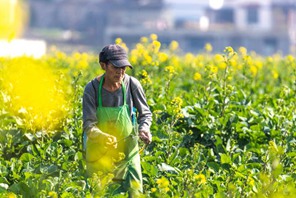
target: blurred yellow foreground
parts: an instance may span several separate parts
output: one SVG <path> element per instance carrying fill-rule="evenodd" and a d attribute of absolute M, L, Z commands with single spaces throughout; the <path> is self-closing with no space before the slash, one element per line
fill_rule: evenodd
<path fill-rule="evenodd" d="M 33 40 L 15 39 L 21 37 L 22 34 L 27 24 L 27 20 L 29 15 L 28 8 L 24 0 L 0 0 L 0 56 L 13 57 L 26 55 L 27 56 L 31 56 L 36 58 L 40 57 L 46 53 L 46 45 L 45 41 Z"/>

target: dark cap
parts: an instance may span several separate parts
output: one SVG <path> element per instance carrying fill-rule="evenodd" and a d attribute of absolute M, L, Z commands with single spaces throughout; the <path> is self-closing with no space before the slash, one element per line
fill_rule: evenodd
<path fill-rule="evenodd" d="M 112 44 L 105 46 L 102 50 L 99 55 L 99 61 L 102 62 L 110 61 L 115 67 L 123 67 L 128 66 L 131 68 L 133 68 L 128 59 L 127 53 L 124 48 L 116 44 Z"/>

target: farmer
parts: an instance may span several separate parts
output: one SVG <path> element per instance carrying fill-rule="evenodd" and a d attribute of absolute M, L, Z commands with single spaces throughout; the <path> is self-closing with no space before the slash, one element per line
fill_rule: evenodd
<path fill-rule="evenodd" d="M 88 174 L 99 173 L 114 173 L 113 181 L 119 184 L 120 186 L 116 193 L 128 192 L 131 197 L 135 193 L 142 192 L 142 177 L 138 144 L 138 137 L 146 144 L 150 144 L 152 140 L 152 136 L 150 132 L 150 127 L 152 120 L 152 115 L 147 103 L 143 89 L 139 81 L 135 78 L 124 73 L 128 67 L 132 69 L 133 67 L 128 60 L 127 53 L 121 46 L 115 44 L 111 44 L 104 47 L 99 55 L 99 62 L 102 68 L 105 72 L 104 74 L 96 77 L 87 84 L 84 91 L 83 100 L 83 134 L 86 164 Z M 135 117 L 135 108 L 137 111 L 137 117 Z"/>

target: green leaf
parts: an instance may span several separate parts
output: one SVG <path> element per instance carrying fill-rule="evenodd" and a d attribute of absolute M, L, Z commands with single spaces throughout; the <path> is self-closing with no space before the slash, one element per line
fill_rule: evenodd
<path fill-rule="evenodd" d="M 214 162 L 209 162 L 205 165 L 207 165 L 210 171 L 214 173 L 218 173 L 220 166 L 218 163 Z"/>
<path fill-rule="evenodd" d="M 158 170 L 155 166 L 150 164 L 151 163 L 143 162 L 141 164 L 142 168 L 142 172 L 148 175 L 149 176 L 157 176 Z"/>
<path fill-rule="evenodd" d="M 28 153 L 25 153 L 21 155 L 20 160 L 24 162 L 29 162 L 33 159 L 35 158 L 32 154 Z"/>
<path fill-rule="evenodd" d="M 230 164 L 231 165 L 232 164 L 231 159 L 229 155 L 222 153 L 224 154 L 220 154 L 221 159 L 221 163 L 224 164 Z"/>

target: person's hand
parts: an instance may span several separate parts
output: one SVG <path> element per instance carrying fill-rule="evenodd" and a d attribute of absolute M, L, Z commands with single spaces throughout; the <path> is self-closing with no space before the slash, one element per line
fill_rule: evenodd
<path fill-rule="evenodd" d="M 103 132 L 97 128 L 94 128 L 90 130 L 88 134 L 88 137 L 91 141 L 96 142 L 105 146 L 109 148 L 117 148 L 117 139 L 116 137 Z"/>
<path fill-rule="evenodd" d="M 117 147 L 117 139 L 116 137 L 105 133 L 106 134 L 105 141 L 106 139 L 105 143 L 106 147 L 111 148 L 112 148 L 116 149 Z"/>
<path fill-rule="evenodd" d="M 152 141 L 152 136 L 150 132 L 146 131 L 140 131 L 139 134 L 139 138 L 146 144 L 150 144 Z"/>

